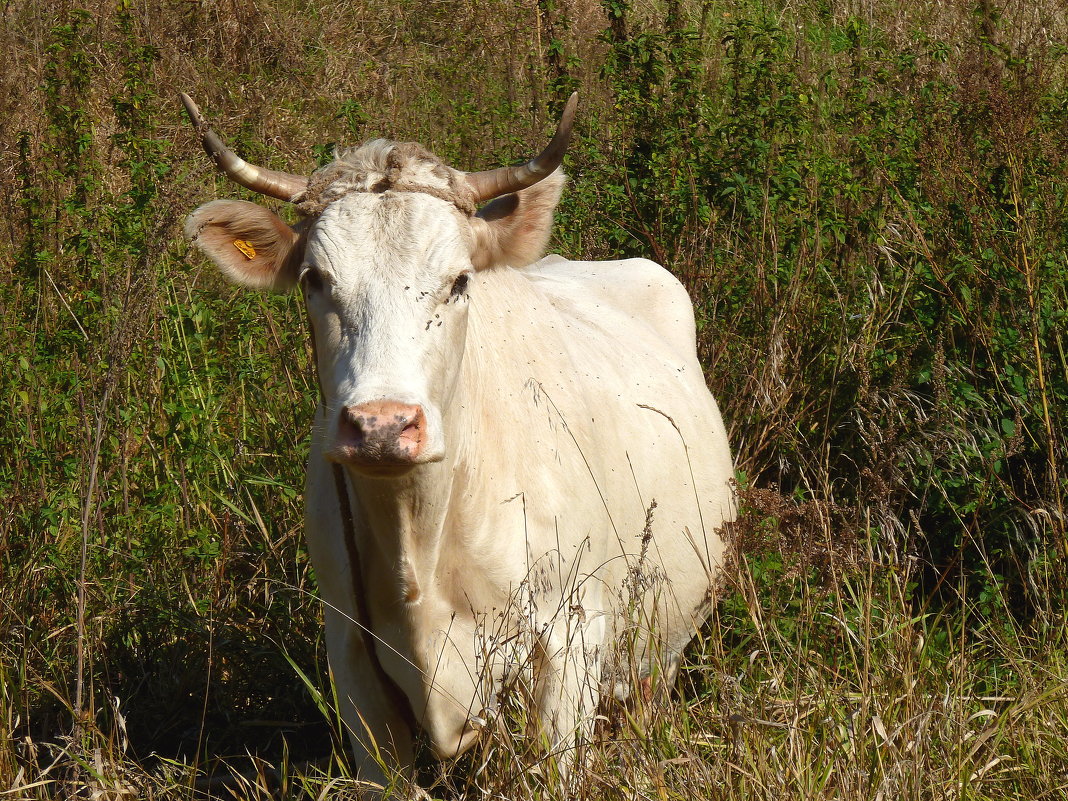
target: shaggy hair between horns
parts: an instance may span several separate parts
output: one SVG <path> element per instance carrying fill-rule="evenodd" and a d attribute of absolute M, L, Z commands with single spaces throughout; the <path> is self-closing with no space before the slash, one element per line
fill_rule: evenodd
<path fill-rule="evenodd" d="M 447 166 L 440 159 L 417 143 L 399 143 L 383 139 L 375 139 L 359 147 L 339 152 L 333 162 L 315 171 L 310 178 L 308 187 L 296 204 L 297 209 L 304 215 L 313 216 L 320 214 L 329 204 L 352 192 L 380 193 L 389 190 L 421 192 L 442 199 L 454 205 L 467 216 L 474 215 L 476 208 L 473 192 L 467 184 L 462 173 Z"/>

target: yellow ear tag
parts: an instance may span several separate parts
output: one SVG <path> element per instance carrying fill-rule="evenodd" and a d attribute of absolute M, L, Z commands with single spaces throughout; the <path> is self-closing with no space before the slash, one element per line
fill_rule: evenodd
<path fill-rule="evenodd" d="M 256 252 L 253 246 L 247 241 L 238 239 L 233 241 L 234 246 L 250 260 L 256 257 Z"/>

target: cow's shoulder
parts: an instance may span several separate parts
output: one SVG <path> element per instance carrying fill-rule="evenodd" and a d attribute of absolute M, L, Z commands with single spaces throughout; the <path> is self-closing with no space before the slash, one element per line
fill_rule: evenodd
<path fill-rule="evenodd" d="M 550 255 L 523 270 L 547 294 L 563 306 L 595 316 L 601 313 L 607 318 L 630 320 L 637 325 L 646 324 L 655 331 L 681 356 L 692 356 L 695 350 L 695 327 L 692 303 L 684 286 L 667 270 L 655 262 L 640 258 L 605 261 L 573 261 L 554 255 Z"/>

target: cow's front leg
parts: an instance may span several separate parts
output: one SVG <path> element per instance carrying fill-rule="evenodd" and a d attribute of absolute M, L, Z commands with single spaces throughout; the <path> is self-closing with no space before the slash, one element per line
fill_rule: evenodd
<path fill-rule="evenodd" d="M 340 716 L 351 740 L 355 762 L 355 774 L 362 780 L 389 786 L 387 772 L 398 771 L 409 775 L 413 762 L 412 732 L 395 701 L 396 688 L 385 686 L 380 672 L 368 651 L 359 627 L 347 613 L 328 605 L 325 611 L 327 649 L 339 706 Z"/>
<path fill-rule="evenodd" d="M 352 742 L 356 775 L 362 780 L 388 785 L 390 771 L 409 773 L 413 762 L 412 732 L 397 702 L 397 694 L 379 667 L 371 650 L 374 636 L 362 619 L 360 595 L 363 588 L 352 533 L 356 520 L 345 521 L 344 516 L 355 511 L 350 503 L 343 503 L 338 490 L 347 491 L 345 482 L 338 482 L 332 466 L 322 457 L 322 412 L 321 408 L 308 466 L 306 493 L 306 534 L 309 552 L 324 608 L 326 645 L 342 721 Z"/>
<path fill-rule="evenodd" d="M 536 698 L 543 736 L 551 753 L 556 757 L 558 769 L 562 777 L 567 777 L 580 760 L 585 746 L 592 737 L 599 692 L 600 655 L 603 636 L 603 618 L 587 622 L 582 607 L 575 605 L 565 619 L 558 619 L 543 628 L 538 640 L 535 676 Z"/>

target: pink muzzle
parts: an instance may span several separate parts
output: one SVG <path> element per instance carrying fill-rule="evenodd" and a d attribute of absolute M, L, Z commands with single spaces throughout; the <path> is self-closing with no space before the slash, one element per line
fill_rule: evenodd
<path fill-rule="evenodd" d="M 327 454 L 329 460 L 348 465 L 372 475 L 387 475 L 402 472 L 419 462 L 427 441 L 427 422 L 422 407 L 389 400 L 378 400 L 351 406 L 343 407 L 340 412 L 335 443 Z"/>

